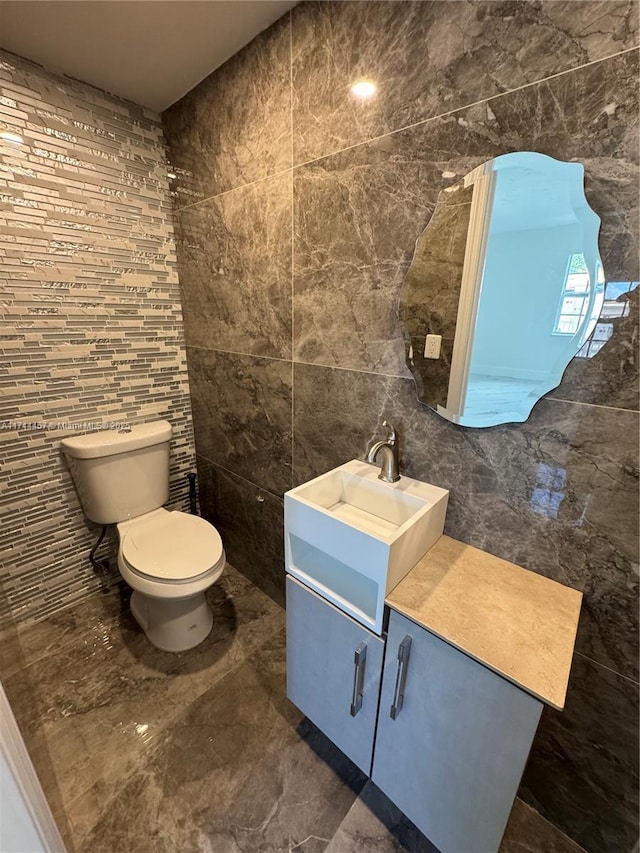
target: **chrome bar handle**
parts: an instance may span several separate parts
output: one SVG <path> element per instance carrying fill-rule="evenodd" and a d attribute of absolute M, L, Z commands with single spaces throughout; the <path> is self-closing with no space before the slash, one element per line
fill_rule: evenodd
<path fill-rule="evenodd" d="M 390 710 L 390 717 L 395 720 L 403 705 L 408 663 L 412 639 L 408 634 L 402 641 L 398 648 L 398 662 L 394 692 L 393 703 Z"/>
<path fill-rule="evenodd" d="M 355 666 L 352 699 L 350 710 L 351 716 L 355 717 L 362 706 L 363 698 L 366 655 L 367 648 L 365 643 L 361 643 L 354 653 L 354 662 Z"/>

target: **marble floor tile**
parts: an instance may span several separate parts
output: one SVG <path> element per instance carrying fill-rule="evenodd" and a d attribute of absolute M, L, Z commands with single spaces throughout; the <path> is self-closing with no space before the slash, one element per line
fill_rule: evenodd
<path fill-rule="evenodd" d="M 209 853 L 288 853 L 299 850 L 309 853 L 375 853 L 430 853 L 433 849 L 411 823 L 285 697 L 285 656 L 284 613 L 230 566 L 209 599 L 217 616 L 210 640 L 188 653 L 173 656 L 152 649 L 126 616 L 117 616 L 110 631 L 89 639 L 85 619 L 67 614 L 65 644 L 58 654 L 51 648 L 44 657 L 35 642 L 27 649 L 34 659 L 6 681 L 15 688 L 15 679 L 28 673 L 32 685 L 23 693 L 14 689 L 10 698 L 70 853 L 175 853 L 179 850 Z M 533 753 L 524 787 L 526 796 L 552 815 L 554 806 L 578 833 L 597 827 L 596 845 L 587 850 L 612 850 L 626 836 L 625 811 L 634 797 L 622 766 L 631 761 L 633 694 L 625 690 L 622 703 L 611 684 L 600 690 L 592 674 L 580 667 L 573 672 L 579 691 L 565 725 L 553 719 L 543 735 L 541 749 Z M 578 853 L 580 849 L 529 807 L 516 800 L 500 853 Z M 572 813 L 571 786 L 577 783 L 590 789 L 592 808 Z M 611 787 L 622 792 L 621 801 L 604 821 L 598 795 Z M 115 614 L 114 602 L 93 603 L 94 610 Z M 605 753 L 608 767 L 593 769 L 600 751 Z M 598 729 L 601 704 L 612 710 Z M 591 727 L 589 744 L 581 743 L 582 726 Z M 558 780 L 548 791 L 537 783 L 551 778 Z M 595 675 L 613 676 L 599 666 Z M 615 845 L 600 848 L 599 838 Z"/>
<path fill-rule="evenodd" d="M 443 420 L 417 402 L 412 381 L 364 373 L 295 364 L 294 481 L 300 483 L 350 459 L 364 457 L 368 441 L 383 434 L 382 420 L 386 418 L 399 429 L 402 472 L 450 490 L 446 532 L 451 536 L 585 592 L 577 648 L 594 659 L 634 679 L 637 673 L 637 576 L 634 568 L 638 547 L 637 415 L 633 412 L 545 400 L 535 406 L 528 422 L 485 429 L 464 429 Z"/>
<path fill-rule="evenodd" d="M 101 636 L 106 628 L 119 619 L 128 608 L 128 595 L 123 584 L 110 589 L 104 593 L 100 592 L 88 597 L 81 602 L 54 613 L 39 622 L 27 622 L 9 626 L 0 633 L 0 678 L 3 682 L 18 670 L 54 653 L 59 653 L 63 647 L 76 641 L 78 636 L 93 637 Z"/>
<path fill-rule="evenodd" d="M 188 347 L 188 366 L 192 400 L 192 409 L 197 452 L 219 466 L 232 471 L 274 494 L 281 494 L 291 487 L 291 415 L 292 375 L 291 362 Z"/>
<path fill-rule="evenodd" d="M 327 848 L 325 853 L 360 853 L 365 850 L 369 853 L 439 853 L 428 840 L 372 782 L 368 781 Z M 499 853 L 581 853 L 582 849 L 534 810 L 516 798 L 500 849 Z"/>
<path fill-rule="evenodd" d="M 358 853 L 365 850 L 370 853 L 438 853 L 437 849 L 393 803 L 369 779 L 326 849 L 326 853 Z"/>
<path fill-rule="evenodd" d="M 153 648 L 130 615 L 124 616 L 95 638 L 81 634 L 58 653 L 39 660 L 6 680 L 5 689 L 45 789 L 55 784 L 66 807 L 98 782 L 105 788 L 121 785 L 121 781 L 137 769 L 154 747 L 158 736 L 185 707 L 251 654 L 285 623 L 283 610 L 263 594 L 229 565 L 219 582 L 207 593 L 214 613 L 212 634 L 199 646 L 187 653 L 171 654 Z"/>
<path fill-rule="evenodd" d="M 196 700 L 162 737 L 149 761 L 111 801 L 108 811 L 86 837 L 80 849 L 96 853 L 124 849 L 130 852 L 168 850 L 254 851 L 258 852 L 314 848 L 304 846 L 312 838 L 328 843 L 365 781 L 365 777 L 284 698 L 285 644 L 283 632 L 273 638 L 214 687 Z"/>
<path fill-rule="evenodd" d="M 325 156 L 335 151 L 414 123 L 614 54 L 637 44 L 638 10 L 634 2 L 590 2 L 586 0 L 549 0 L 504 4 L 481 1 L 477 2 L 358 2 L 321 2 L 300 4 L 292 13 L 293 71 L 294 160 L 296 164 Z M 365 77 L 379 86 L 375 96 L 365 101 L 356 99 L 349 89 L 354 82 Z"/>
<path fill-rule="evenodd" d="M 175 207 L 179 208 L 289 168 L 291 163 L 290 25 L 288 13 L 236 54 L 162 114 L 163 127 L 169 146 L 169 158 L 176 178 L 171 181 L 171 189 L 175 194 Z"/>
<path fill-rule="evenodd" d="M 187 345 L 280 358 L 291 358 L 291 208 L 292 202 L 291 172 L 240 188 L 175 213 L 176 241 L 186 341 Z"/>
<path fill-rule="evenodd" d="M 521 800 L 517 798 L 514 804 L 500 849 L 500 853 L 583 853 L 583 848 Z"/>

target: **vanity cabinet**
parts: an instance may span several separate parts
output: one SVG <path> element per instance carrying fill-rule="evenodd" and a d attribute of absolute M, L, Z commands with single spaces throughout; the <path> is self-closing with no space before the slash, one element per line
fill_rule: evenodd
<path fill-rule="evenodd" d="M 497 853 L 545 702 L 560 711 L 564 706 L 582 598 L 581 593 L 443 535 L 396 587 L 386 594 L 379 636 L 289 574 L 287 578 L 287 695 L 417 826 L 441 853 Z"/>
<path fill-rule="evenodd" d="M 542 703 L 396 611 L 390 610 L 385 656 L 385 638 L 376 635 L 289 575 L 287 581 L 287 694 L 291 701 L 365 773 L 418 827 L 443 853 L 490 853 L 498 850 L 539 720 Z"/>
<path fill-rule="evenodd" d="M 389 620 L 372 777 L 377 786 L 394 802 L 443 853 L 487 853 L 498 850 L 542 710 L 541 702 L 392 609 Z"/>
<path fill-rule="evenodd" d="M 364 772 L 370 776 L 385 641 L 290 576 L 286 577 L 287 609 L 287 694 L 290 700 Z"/>

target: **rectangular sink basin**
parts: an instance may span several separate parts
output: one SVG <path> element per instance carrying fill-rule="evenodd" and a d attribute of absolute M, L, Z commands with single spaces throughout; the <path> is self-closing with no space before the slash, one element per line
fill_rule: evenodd
<path fill-rule="evenodd" d="M 385 597 L 443 534 L 448 497 L 447 490 L 403 476 L 397 483 L 389 484 L 378 479 L 380 468 L 358 460 L 353 460 L 285 493 L 285 546 L 287 571 L 372 630 L 381 633 Z"/>

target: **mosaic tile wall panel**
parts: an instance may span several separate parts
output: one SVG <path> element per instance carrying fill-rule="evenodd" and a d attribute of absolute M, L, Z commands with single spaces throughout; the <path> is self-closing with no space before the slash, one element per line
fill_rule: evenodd
<path fill-rule="evenodd" d="M 638 767 L 638 315 L 640 304 L 638 257 L 638 4 L 628 0 L 573 0 L 347 3 L 303 2 L 162 115 L 175 176 L 176 230 L 203 512 L 217 524 L 231 562 L 272 596 L 283 596 L 282 491 L 354 457 L 363 458 L 368 439 L 382 436 L 382 419 L 388 417 L 400 430 L 402 472 L 450 489 L 447 534 L 584 591 L 584 603 L 566 711 L 544 713 L 519 794 L 592 853 L 632 850 L 637 841 Z M 404 337 L 398 321 L 398 297 L 417 239 L 430 219 L 440 190 L 492 156 L 528 149 L 585 164 L 587 198 L 602 220 L 600 247 L 608 282 L 626 282 L 614 318 L 604 322 L 610 341 L 590 358 L 575 358 L 555 392 L 537 405 L 527 423 L 477 430 L 459 428 L 420 406 L 405 364 Z M 362 77 L 379 83 L 375 98 L 358 102 L 349 87 Z"/>
<path fill-rule="evenodd" d="M 187 502 L 186 473 L 194 468 L 191 416 L 164 141 L 158 117 L 150 111 L 115 98 L 89 86 L 44 72 L 40 67 L 0 51 L 0 129 L 20 135 L 23 145 L 0 139 L 0 344 L 3 359 L 0 366 L 2 489 L 0 496 L 0 606 L 3 619 L 39 618 L 118 580 L 112 545 L 106 547 L 113 569 L 99 578 L 88 563 L 88 553 L 97 536 L 97 528 L 85 520 L 58 444 L 63 436 L 104 424 L 133 423 L 165 417 L 173 424 L 170 503 L 182 508 Z"/>

